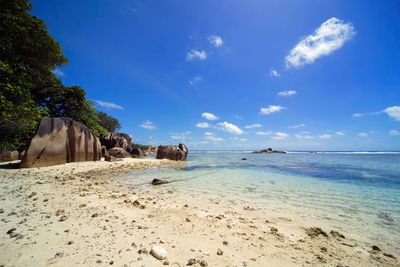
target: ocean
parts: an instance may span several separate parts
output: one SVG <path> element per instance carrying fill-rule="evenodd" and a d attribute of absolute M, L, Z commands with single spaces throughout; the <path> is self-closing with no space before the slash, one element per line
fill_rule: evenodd
<path fill-rule="evenodd" d="M 146 187 L 148 182 L 155 178 L 168 180 L 172 182 L 162 186 L 156 190 L 170 190 L 187 195 L 217 199 L 221 201 L 229 201 L 238 205 L 249 205 L 258 209 L 264 209 L 267 214 L 290 218 L 298 222 L 320 226 L 333 227 L 367 242 L 385 243 L 400 251 L 400 152 L 320 152 L 316 153 L 296 152 L 285 154 L 253 154 L 241 151 L 191 151 L 185 163 L 179 167 L 165 167 L 133 172 L 124 177 L 125 182 L 131 185 Z"/>

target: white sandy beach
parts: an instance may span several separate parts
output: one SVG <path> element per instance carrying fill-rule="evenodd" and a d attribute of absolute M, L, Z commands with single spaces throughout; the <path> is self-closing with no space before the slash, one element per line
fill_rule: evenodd
<path fill-rule="evenodd" d="M 137 188 L 125 185 L 115 176 L 138 169 L 156 167 L 178 163 L 167 160 L 143 159 L 125 159 L 117 162 L 91 162 L 73 163 L 35 169 L 0 169 L 1 184 L 0 189 L 1 200 L 0 219 L 0 266 L 104 266 L 108 265 L 123 266 L 159 266 L 163 265 L 184 266 L 190 264 L 200 266 L 398 266 L 398 261 L 390 256 L 400 257 L 392 251 L 387 251 L 381 246 L 382 251 L 373 251 L 371 244 L 348 237 L 343 238 L 333 235 L 329 232 L 336 229 L 323 229 L 328 236 L 320 234 L 314 237 L 307 235 L 303 225 L 292 219 L 266 215 L 256 210 L 227 202 L 215 201 L 207 196 L 203 198 L 182 195 L 172 190 L 160 190 L 161 187 L 143 187 Z M 164 260 L 159 260 L 148 253 L 155 244 L 168 250 L 168 257 Z"/>

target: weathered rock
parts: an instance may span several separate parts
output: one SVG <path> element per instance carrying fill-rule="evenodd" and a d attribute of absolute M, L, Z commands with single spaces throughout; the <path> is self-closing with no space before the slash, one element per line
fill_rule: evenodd
<path fill-rule="evenodd" d="M 159 246 L 153 246 L 151 249 L 150 253 L 156 258 L 160 260 L 161 260 L 165 259 L 168 255 L 168 252 L 163 248 Z"/>
<path fill-rule="evenodd" d="M 131 154 L 132 150 L 132 143 L 131 138 L 128 134 L 117 132 L 107 132 L 105 136 L 101 138 L 101 144 L 105 146 L 108 150 L 112 148 L 119 147 L 123 148 L 124 149 Z"/>
<path fill-rule="evenodd" d="M 4 152 L 0 152 L 0 162 L 4 162 L 18 160 L 18 155 L 19 155 L 18 151 L 6 151 Z"/>
<path fill-rule="evenodd" d="M 101 147 L 99 139 L 95 136 L 91 130 L 84 125 L 69 118 L 52 118 L 44 117 L 40 122 L 34 137 L 31 140 L 19 167 L 24 168 L 41 167 L 67 163 L 71 162 L 88 161 L 95 161 L 101 159 Z"/>
<path fill-rule="evenodd" d="M 169 181 L 165 180 L 153 179 L 151 183 L 153 185 L 157 185 L 169 183 Z"/>
<path fill-rule="evenodd" d="M 118 158 L 113 156 L 107 156 L 106 158 L 105 156 L 105 161 L 112 162 L 122 161 L 122 158 Z"/>
<path fill-rule="evenodd" d="M 20 151 L 19 150 L 18 160 L 22 160 L 22 159 L 24 156 L 26 151 L 24 150 Z"/>
<path fill-rule="evenodd" d="M 160 146 L 158 149 L 156 158 L 158 159 L 162 159 L 166 158 L 167 159 L 181 161 L 186 160 L 187 154 L 188 154 L 188 150 L 186 146 L 182 143 L 177 146 L 167 145 L 169 146 Z"/>
<path fill-rule="evenodd" d="M 133 148 L 131 154 L 133 158 L 144 158 L 144 154 L 140 148 Z"/>
<path fill-rule="evenodd" d="M 307 235 L 311 237 L 312 238 L 316 237 L 320 235 L 323 235 L 324 237 L 328 237 L 328 234 L 320 228 L 318 227 L 309 227 L 311 228 L 306 228 L 305 230 Z"/>
<path fill-rule="evenodd" d="M 130 158 L 132 157 L 130 153 L 129 153 L 124 149 L 120 147 L 115 147 L 108 150 L 109 155 L 118 158 Z"/>
<path fill-rule="evenodd" d="M 280 151 L 272 150 L 272 148 L 267 148 L 269 149 L 266 149 L 258 151 L 252 152 L 253 153 L 258 154 L 256 153 L 263 154 L 286 154 L 286 152 L 284 151 Z"/>

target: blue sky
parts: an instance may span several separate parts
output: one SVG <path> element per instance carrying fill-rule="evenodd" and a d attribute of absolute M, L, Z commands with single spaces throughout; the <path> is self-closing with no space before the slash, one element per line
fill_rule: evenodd
<path fill-rule="evenodd" d="M 236 0 L 216 1 L 131 1 L 47 1 L 33 0 L 33 14 L 45 20 L 53 37 L 59 42 L 70 63 L 56 71 L 66 85 L 80 85 L 86 90 L 88 98 L 96 101 L 96 107 L 119 119 L 123 127 L 121 131 L 131 134 L 135 142 L 146 144 L 176 144 L 182 141 L 191 149 L 260 149 L 268 147 L 287 150 L 400 150 L 400 1 L 285 1 L 240 1 Z"/>

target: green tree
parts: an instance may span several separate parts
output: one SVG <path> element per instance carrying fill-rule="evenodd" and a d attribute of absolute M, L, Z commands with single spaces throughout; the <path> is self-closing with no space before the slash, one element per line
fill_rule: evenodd
<path fill-rule="evenodd" d="M 34 133 L 38 123 L 43 116 L 49 116 L 56 117 L 67 116 L 86 125 L 98 136 L 105 133 L 105 129 L 99 125 L 99 120 L 93 107 L 93 103 L 85 98 L 86 93 L 80 86 L 65 87 L 53 72 L 55 67 L 62 66 L 68 62 L 61 49 L 59 44 L 48 32 L 44 21 L 30 14 L 32 7 L 28 0 L 0 0 L 0 126 L 0 150 L 10 150 L 25 146 Z"/>
<path fill-rule="evenodd" d="M 97 113 L 96 114 L 99 120 L 99 125 L 106 129 L 108 132 L 112 132 L 120 129 L 121 127 L 121 126 L 118 120 L 115 118 L 101 111 L 97 111 Z"/>

